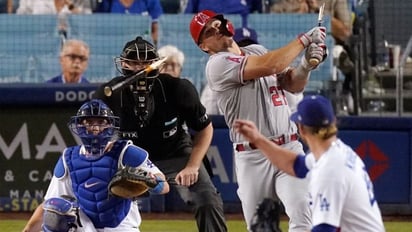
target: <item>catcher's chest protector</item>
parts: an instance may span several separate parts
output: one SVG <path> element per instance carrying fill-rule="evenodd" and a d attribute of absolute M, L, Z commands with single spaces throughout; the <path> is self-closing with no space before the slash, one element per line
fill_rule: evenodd
<path fill-rule="evenodd" d="M 116 142 L 111 151 L 104 154 L 99 160 L 86 160 L 83 156 L 79 154 L 80 146 L 71 147 L 67 149 L 64 155 L 65 162 L 69 171 L 72 183 L 73 190 L 79 203 L 80 208 L 92 221 L 96 228 L 111 227 L 116 227 L 127 215 L 130 209 L 131 204 L 130 200 L 113 197 L 108 197 L 108 184 L 118 168 L 118 162 L 119 154 L 127 142 L 123 141 L 120 143 Z"/>

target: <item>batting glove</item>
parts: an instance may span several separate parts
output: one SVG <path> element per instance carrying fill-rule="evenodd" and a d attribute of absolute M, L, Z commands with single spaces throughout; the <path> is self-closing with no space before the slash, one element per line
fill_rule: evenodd
<path fill-rule="evenodd" d="M 312 70 L 314 69 L 321 63 L 326 59 L 327 55 L 327 48 L 325 44 L 323 43 L 318 44 L 312 43 L 306 48 L 305 54 L 302 58 L 301 63 L 302 67 L 308 70 Z M 311 60 L 312 59 L 316 59 L 319 61 L 318 64 L 314 65 L 310 64 L 309 60 Z"/>
<path fill-rule="evenodd" d="M 306 48 L 312 43 L 316 43 L 318 44 L 325 43 L 326 33 L 326 29 L 327 28 L 318 26 L 313 28 L 307 32 L 302 34 L 298 36 L 298 38 L 302 45 Z"/>

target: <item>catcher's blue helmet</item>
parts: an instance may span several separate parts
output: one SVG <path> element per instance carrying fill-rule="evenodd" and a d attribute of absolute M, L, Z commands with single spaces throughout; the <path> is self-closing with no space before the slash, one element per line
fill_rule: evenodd
<path fill-rule="evenodd" d="M 119 117 L 114 116 L 112 111 L 102 100 L 95 99 L 83 104 L 79 109 L 76 116 L 71 117 L 68 125 L 72 132 L 80 137 L 87 152 L 86 157 L 91 158 L 99 158 L 103 153 L 104 149 L 107 144 L 116 134 L 119 128 Z"/>

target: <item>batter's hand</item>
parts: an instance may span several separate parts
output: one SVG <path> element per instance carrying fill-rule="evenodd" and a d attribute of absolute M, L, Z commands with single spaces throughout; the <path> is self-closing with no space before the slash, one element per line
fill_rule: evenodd
<path fill-rule="evenodd" d="M 192 167 L 186 167 L 178 173 L 175 178 L 176 183 L 179 185 L 187 186 L 188 187 L 194 184 L 198 181 L 198 174 L 199 176 L 198 168 Z"/>
<path fill-rule="evenodd" d="M 305 59 L 302 63 L 302 64 L 306 69 L 310 70 L 314 69 L 322 62 L 326 59 L 327 55 L 327 48 L 325 44 L 319 44 L 311 43 L 306 49 L 304 59 Z"/>
<path fill-rule="evenodd" d="M 253 143 L 259 139 L 263 136 L 258 130 L 253 122 L 248 120 L 242 120 L 238 119 L 234 122 L 233 126 L 236 132 L 241 134 L 246 140 L 252 143 Z"/>
<path fill-rule="evenodd" d="M 302 34 L 298 36 L 298 38 L 302 45 L 306 48 L 312 43 L 323 44 L 325 43 L 326 35 L 326 28 L 321 26 L 318 26 L 313 28 L 307 32 Z"/>

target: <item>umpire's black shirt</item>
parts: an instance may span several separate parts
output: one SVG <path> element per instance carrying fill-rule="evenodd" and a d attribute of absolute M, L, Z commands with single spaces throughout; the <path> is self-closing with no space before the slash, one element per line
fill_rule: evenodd
<path fill-rule="evenodd" d="M 191 82 L 185 79 L 175 78 L 167 74 L 160 74 L 154 81 L 151 93 L 154 98 L 154 112 L 147 125 L 140 128 L 134 109 L 136 104 L 129 84 L 120 90 L 113 92 L 111 98 L 104 95 L 104 87 L 108 85 L 112 86 L 122 81 L 127 78 L 122 76 L 115 78 L 99 87 L 94 96 L 96 98 L 102 99 L 113 111 L 115 115 L 120 117 L 120 131 L 119 136 L 124 139 L 128 139 L 132 140 L 134 144 L 148 151 L 152 161 L 162 160 L 180 155 L 179 150 L 192 145 L 190 136 L 183 127 L 184 121 L 189 128 L 195 131 L 199 131 L 203 129 L 211 123 L 210 118 L 206 115 L 206 111 L 199 98 L 198 92 Z"/>

